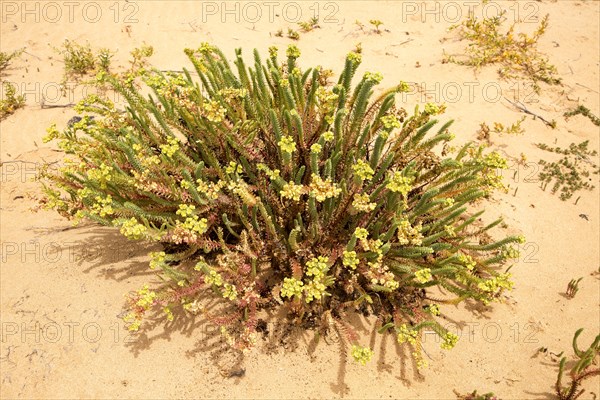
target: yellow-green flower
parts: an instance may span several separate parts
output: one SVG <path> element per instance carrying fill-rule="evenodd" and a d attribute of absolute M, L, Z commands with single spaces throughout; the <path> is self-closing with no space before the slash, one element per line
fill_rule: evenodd
<path fill-rule="evenodd" d="M 235 173 L 240 174 L 243 172 L 243 169 L 241 165 L 235 162 L 231 161 L 225 170 L 227 174 L 231 174 Z"/>
<path fill-rule="evenodd" d="M 283 152 L 291 154 L 292 153 L 296 150 L 296 144 L 291 136 L 286 136 L 282 137 L 278 143 L 278 145 Z"/>
<path fill-rule="evenodd" d="M 312 174 L 312 180 L 310 186 L 311 191 L 310 194 L 315 197 L 318 202 L 322 202 L 329 198 L 333 198 L 338 196 L 341 192 L 341 189 L 329 179 L 324 180 L 316 174 Z"/>
<path fill-rule="evenodd" d="M 412 188 L 411 185 L 414 179 L 410 177 L 403 176 L 400 171 L 393 171 L 389 179 L 389 183 L 385 186 L 391 191 L 400 193 L 405 197 Z"/>
<path fill-rule="evenodd" d="M 370 361 L 375 352 L 368 347 L 364 347 L 356 345 L 353 345 L 351 351 L 352 357 L 353 357 L 355 361 L 365 366 L 367 362 Z"/>
<path fill-rule="evenodd" d="M 160 145 L 161 152 L 168 157 L 172 157 L 179 149 L 179 144 L 176 138 L 171 137 L 167 139 L 167 144 Z"/>
<path fill-rule="evenodd" d="M 356 251 L 344 251 L 342 264 L 352 270 L 356 269 L 359 262 Z"/>
<path fill-rule="evenodd" d="M 322 278 L 325 274 L 329 268 L 328 263 L 328 258 L 323 256 L 318 256 L 320 257 L 313 258 L 307 262 L 306 267 L 307 265 L 307 270 L 306 274 L 309 276 L 312 276 L 316 278 Z"/>
<path fill-rule="evenodd" d="M 297 185 L 291 181 L 284 185 L 279 195 L 284 198 L 291 199 L 295 201 L 300 201 L 301 196 L 305 193 L 305 189 L 303 185 Z"/>
<path fill-rule="evenodd" d="M 372 179 L 374 172 L 370 165 L 366 162 L 363 160 L 358 160 L 354 166 L 353 164 L 353 170 L 355 174 L 359 177 L 361 181 L 368 180 Z"/>
<path fill-rule="evenodd" d="M 207 102 L 203 104 L 204 115 L 209 121 L 214 122 L 219 122 L 223 121 L 226 112 L 225 108 L 221 106 L 219 102 L 212 100 L 214 101 Z"/>
<path fill-rule="evenodd" d="M 456 344 L 458 342 L 459 338 L 457 335 L 450 332 L 448 332 L 442 337 L 443 341 L 440 346 L 443 349 L 449 350 L 453 348 Z"/>
<path fill-rule="evenodd" d="M 429 313 L 434 316 L 438 316 L 441 314 L 440 310 L 439 305 L 435 304 L 431 304 L 427 306 L 426 305 L 425 311 Z"/>
<path fill-rule="evenodd" d="M 235 300 L 237 297 L 237 289 L 233 285 L 226 283 L 224 284 L 223 293 L 223 297 L 230 300 Z"/>
<path fill-rule="evenodd" d="M 303 287 L 304 283 L 301 281 L 294 278 L 285 278 L 280 292 L 281 297 L 288 297 L 290 298 L 294 296 L 300 297 L 302 295 Z"/>
<path fill-rule="evenodd" d="M 289 45 L 286 51 L 286 56 L 292 58 L 296 58 L 300 57 L 301 53 L 298 47 L 294 45 Z"/>
<path fill-rule="evenodd" d="M 159 252 L 152 252 L 149 254 L 151 258 L 150 264 L 149 265 L 151 269 L 156 269 L 154 268 L 160 267 L 165 264 L 166 258 L 166 253 L 163 251 Z"/>
<path fill-rule="evenodd" d="M 376 207 L 376 203 L 374 203 L 370 202 L 370 198 L 368 194 L 357 194 L 354 196 L 354 200 L 352 204 L 357 210 L 365 212 L 373 211 Z"/>
<path fill-rule="evenodd" d="M 358 227 L 358 228 L 355 229 L 354 235 L 357 239 L 362 240 L 366 240 L 368 236 L 369 233 L 368 233 L 367 229 Z"/>
<path fill-rule="evenodd" d="M 311 146 L 311 151 L 312 153 L 319 154 L 321 152 L 322 148 L 321 144 L 315 143 Z"/>
<path fill-rule="evenodd" d="M 401 128 L 401 124 L 398 119 L 395 115 L 388 115 L 381 117 L 380 121 L 381 121 L 383 125 L 386 130 L 390 131 L 395 128 Z"/>
<path fill-rule="evenodd" d="M 325 142 L 331 142 L 334 138 L 334 133 L 331 131 L 327 131 L 323 133 L 323 138 Z"/>
<path fill-rule="evenodd" d="M 209 272 L 204 278 L 205 283 L 219 287 L 223 285 L 223 279 L 221 275 L 214 270 L 210 270 Z"/>
<path fill-rule="evenodd" d="M 418 282 L 423 284 L 429 282 L 432 278 L 431 269 L 429 268 L 424 268 L 415 272 L 415 277 Z"/>
<path fill-rule="evenodd" d="M 141 239 L 146 235 L 147 231 L 146 225 L 139 224 L 136 218 L 132 217 L 132 218 L 122 223 L 120 230 L 121 233 L 129 239 L 137 240 Z"/>
<path fill-rule="evenodd" d="M 407 342 L 413 345 L 416 344 L 416 340 L 418 336 L 418 332 L 415 330 L 408 328 L 406 324 L 402 324 L 398 330 L 397 338 L 397 342 L 400 344 Z"/>
<path fill-rule="evenodd" d="M 194 205 L 179 204 L 179 208 L 176 212 L 176 214 L 185 217 L 191 216 L 194 213 L 195 207 Z"/>
<path fill-rule="evenodd" d="M 370 81 L 374 83 L 375 84 L 377 84 L 381 82 L 383 78 L 382 74 L 380 73 L 365 72 L 363 79 L 366 81 Z"/>

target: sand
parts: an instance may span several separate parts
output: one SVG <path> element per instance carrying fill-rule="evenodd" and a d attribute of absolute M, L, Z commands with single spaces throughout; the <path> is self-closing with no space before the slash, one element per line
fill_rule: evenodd
<path fill-rule="evenodd" d="M 494 16 L 499 6 L 508 10 L 509 19 L 522 18 L 524 30 L 532 31 L 540 17 L 550 14 L 550 25 L 539 45 L 558 69 L 563 85 L 543 87 L 538 96 L 526 81 L 501 81 L 493 65 L 476 72 L 467 67 L 442 63 L 443 51 L 456 54 L 465 46 L 446 30 L 467 14 L 470 2 L 255 2 L 235 3 L 182 1 L 76 2 L 1 2 L 0 50 L 10 51 L 25 47 L 27 52 L 2 76 L 26 94 L 26 106 L 0 123 L 1 199 L 0 366 L 0 398 L 231 398 L 250 399 L 393 398 L 454 399 L 453 390 L 491 392 L 505 399 L 551 399 L 558 366 L 553 352 L 572 356 L 571 340 L 576 328 L 585 327 L 580 343 L 588 344 L 598 332 L 600 292 L 598 270 L 600 263 L 598 189 L 582 193 L 578 204 L 539 189 L 537 160 L 551 157 L 533 145 L 539 142 L 563 146 L 589 139 L 591 150 L 600 148 L 599 129 L 581 115 L 566 121 L 561 114 L 581 103 L 600 115 L 599 76 L 600 3 L 596 1 L 546 1 L 505 1 L 474 9 Z M 273 36 L 277 30 L 295 26 L 296 20 L 307 20 L 318 10 L 321 28 L 302 35 L 296 44 L 302 51 L 301 65 L 320 64 L 339 73 L 345 54 L 361 41 L 365 57 L 360 71 L 379 71 L 385 76 L 382 87 L 405 81 L 421 85 L 425 92 L 407 94 L 402 105 L 410 109 L 425 101 L 445 102 L 458 141 L 474 140 L 480 122 L 511 124 L 525 115 L 502 98 L 517 99 L 538 115 L 558 122 L 555 130 L 528 115 L 523 136 L 492 136 L 492 146 L 513 157 L 528 156 L 526 167 L 513 163 L 505 175 L 510 191 L 485 204 L 487 221 L 503 215 L 508 225 L 504 233 L 522 233 L 528 239 L 513 270 L 516 285 L 505 303 L 486 308 L 465 305 L 443 307 L 447 325 L 462 336 L 454 351 L 442 351 L 431 336 L 424 341 L 430 367 L 418 374 L 406 348 L 398 348 L 391 337 L 372 336 L 365 320 L 357 318 L 362 343 L 374 347 L 377 355 L 365 368 L 340 356 L 340 345 L 331 338 L 311 347 L 312 334 L 299 332 L 282 340 L 275 324 L 269 324 L 269 335 L 241 360 L 223 351 L 213 327 L 201 320 L 158 325 L 138 336 L 129 335 L 120 317 L 126 293 L 157 279 L 147 267 L 148 252 L 157 248 L 128 241 L 114 230 L 86 224 L 76 228 L 51 211 L 31 212 L 41 188 L 31 180 L 44 162 L 60 161 L 61 154 L 41 140 L 52 121 L 61 127 L 76 113 L 66 105 L 80 99 L 86 89 L 75 86 L 66 98 L 57 93 L 64 65 L 52 48 L 67 39 L 116 50 L 113 65 L 126 67 L 129 51 L 145 42 L 155 47 L 152 63 L 167 71 L 190 67 L 182 50 L 208 40 L 229 55 L 239 46 L 249 55 L 254 47 L 266 55 L 269 45 L 284 47 L 292 40 Z M 563 296 L 570 279 L 584 277 L 575 299 Z M 585 382 L 587 400 L 600 394 L 598 378 Z M 384 21 L 381 34 L 370 33 L 369 18 Z M 366 25 L 364 33 L 355 23 L 357 19 Z"/>

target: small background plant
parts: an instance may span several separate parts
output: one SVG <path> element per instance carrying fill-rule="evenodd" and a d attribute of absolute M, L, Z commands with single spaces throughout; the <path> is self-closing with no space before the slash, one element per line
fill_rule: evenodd
<path fill-rule="evenodd" d="M 506 19 L 504 10 L 500 15 L 493 17 L 486 17 L 479 20 L 471 13 L 467 19 L 461 23 L 452 27 L 451 30 L 456 30 L 460 39 L 469 41 L 464 56 L 447 56 L 443 61 L 480 68 L 487 65 L 500 65 L 498 72 L 502 77 L 507 79 L 526 78 L 533 82 L 535 92 L 540 92 L 539 81 L 552 85 L 560 83 L 555 66 L 549 63 L 549 59 L 537 50 L 537 43 L 548 27 L 548 14 L 543 18 L 539 26 L 531 36 L 521 32 L 515 32 L 516 22 L 511 25 L 504 34 L 501 30 L 502 26 Z"/>
<path fill-rule="evenodd" d="M 588 150 L 589 141 L 586 140 L 577 145 L 572 142 L 567 150 L 557 147 L 553 148 L 545 144 L 537 143 L 537 147 L 543 150 L 563 155 L 559 161 L 553 162 L 548 162 L 540 159 L 539 164 L 543 167 L 539 175 L 543 191 L 552 182 L 554 181 L 551 191 L 553 194 L 560 190 L 560 199 L 565 201 L 571 198 L 573 194 L 580 190 L 592 190 L 595 186 L 591 183 L 594 182 L 592 176 L 600 174 L 600 168 L 591 160 L 597 156 L 597 151 Z"/>
<path fill-rule="evenodd" d="M 580 350 L 577 344 L 577 340 L 584 329 L 578 329 L 575 334 L 572 343 L 575 356 L 572 361 L 574 364 L 569 373 L 571 381 L 565 387 L 563 384 L 563 378 L 565 366 L 568 358 L 564 357 L 560 360 L 558 376 L 555 385 L 556 394 L 560 400 L 575 400 L 581 396 L 584 392 L 580 387 L 583 381 L 592 377 L 600 375 L 600 369 L 598 366 L 598 357 L 600 353 L 600 335 L 596 336 L 595 340 L 591 344 L 585 351 Z"/>

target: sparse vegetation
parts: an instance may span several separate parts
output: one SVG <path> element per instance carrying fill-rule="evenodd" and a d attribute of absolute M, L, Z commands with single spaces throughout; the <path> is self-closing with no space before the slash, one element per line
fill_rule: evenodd
<path fill-rule="evenodd" d="M 500 65 L 499 73 L 501 77 L 508 79 L 524 78 L 531 80 L 537 93 L 540 89 L 539 82 L 544 82 L 551 85 L 559 84 L 561 80 L 557 75 L 556 67 L 550 63 L 547 57 L 539 52 L 537 48 L 537 43 L 548 27 L 549 15 L 545 16 L 532 36 L 519 32 L 515 32 L 516 23 L 512 24 L 505 33 L 501 32 L 502 25 L 506 20 L 505 11 L 495 17 L 487 17 L 479 20 L 472 14 L 463 22 L 450 28 L 457 31 L 460 39 L 469 41 L 464 56 L 447 56 L 444 61 L 479 68 L 488 65 Z"/>
<path fill-rule="evenodd" d="M 25 96 L 17 94 L 16 88 L 13 83 L 7 82 L 3 82 L 4 99 L 0 99 L 0 120 L 4 119 L 15 112 L 17 109 L 22 108 L 25 104 Z"/>
<path fill-rule="evenodd" d="M 579 106 L 572 110 L 564 113 L 564 117 L 568 120 L 568 118 L 574 116 L 578 115 L 582 115 L 590 119 L 590 120 L 594 125 L 599 126 L 600 126 L 600 118 L 599 118 L 592 113 L 591 112 L 588 108 L 582 105 L 579 105 Z"/>
<path fill-rule="evenodd" d="M 11 52 L 0 52 L 0 75 L 9 66 L 12 60 L 18 57 L 23 53 L 25 49 L 24 48 Z"/>
<path fill-rule="evenodd" d="M 376 19 L 372 19 L 368 22 L 375 27 L 375 29 L 376 33 L 380 34 L 381 33 L 380 26 L 383 25 L 383 22 L 379 20 Z"/>
<path fill-rule="evenodd" d="M 562 381 L 567 360 L 567 356 L 562 358 L 559 365 L 559 372 L 555 386 L 556 394 L 560 400 L 576 400 L 584 393 L 584 389 L 579 390 L 583 381 L 592 377 L 600 375 L 600 369 L 598 366 L 598 356 L 600 353 L 600 335 L 598 335 L 587 350 L 583 351 L 578 348 L 577 340 L 584 329 L 580 329 L 575 332 L 572 344 L 575 356 L 572 361 L 574 364 L 569 373 L 571 380 L 567 386 L 564 386 Z"/>
<path fill-rule="evenodd" d="M 301 27 L 301 28 L 303 32 L 309 32 L 315 29 L 320 28 L 319 24 L 319 20 L 320 19 L 312 17 L 309 21 L 302 21 L 297 24 Z"/>
<path fill-rule="evenodd" d="M 570 299 L 574 298 L 577 293 L 579 290 L 579 285 L 580 281 L 584 278 L 581 278 L 577 279 L 572 279 L 569 283 L 566 292 L 566 297 Z"/>
<path fill-rule="evenodd" d="M 553 194 L 560 190 L 560 199 L 565 201 L 571 198 L 573 194 L 580 190 L 592 190 L 595 186 L 591 183 L 593 182 L 592 175 L 599 175 L 600 169 L 591 159 L 598 155 L 597 151 L 592 151 L 588 150 L 589 141 L 585 141 L 576 146 L 573 142 L 568 149 L 562 149 L 558 147 L 553 148 L 544 144 L 537 144 L 537 147 L 543 150 L 564 155 L 559 161 L 553 162 L 548 162 L 540 159 L 539 164 L 543 167 L 539 175 L 543 191 L 553 180 L 554 182 L 551 191 Z"/>
<path fill-rule="evenodd" d="M 477 389 L 470 393 L 466 394 L 461 394 L 455 390 L 454 391 L 457 397 L 457 400 L 502 400 L 497 397 L 491 392 L 483 394 L 478 394 L 478 393 Z"/>

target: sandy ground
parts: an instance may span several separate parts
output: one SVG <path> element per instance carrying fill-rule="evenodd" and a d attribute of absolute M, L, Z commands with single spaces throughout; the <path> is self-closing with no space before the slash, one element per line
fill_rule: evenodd
<path fill-rule="evenodd" d="M 538 159 L 550 157 L 533 145 L 538 142 L 567 146 L 588 139 L 592 149 L 599 149 L 599 129 L 580 115 L 566 122 L 561 114 L 581 102 L 599 115 L 600 3 L 596 1 L 501 1 L 475 11 L 495 15 L 500 7 L 507 9 L 509 19 L 522 18 L 524 30 L 533 31 L 536 19 L 550 13 L 550 27 L 540 43 L 563 80 L 563 86 L 544 86 L 537 96 L 527 82 L 500 81 L 493 66 L 476 73 L 466 67 L 442 63 L 443 52 L 458 53 L 465 43 L 457 43 L 446 29 L 468 13 L 469 2 L 272 2 L 228 3 L 201 1 L 57 2 L 1 2 L 1 51 L 11 51 L 25 46 L 27 51 L 2 78 L 15 83 L 27 97 L 27 106 L 0 123 L 1 199 L 0 378 L 1 398 L 334 398 L 397 398 L 454 399 L 453 391 L 492 391 L 504 399 L 551 399 L 558 365 L 551 354 L 537 354 L 540 347 L 570 355 L 573 331 L 583 326 L 582 343 L 589 343 L 600 327 L 599 304 L 599 213 L 598 189 L 583 193 L 577 205 L 542 191 L 536 181 Z M 442 352 L 431 336 L 424 341 L 431 366 L 421 374 L 416 372 L 407 350 L 398 348 L 390 337 L 371 336 L 366 321 L 356 319 L 365 343 L 375 348 L 377 357 L 364 368 L 340 357 L 339 344 L 322 342 L 311 347 L 311 335 L 299 333 L 282 340 L 275 323 L 269 325 L 269 335 L 242 361 L 223 351 L 212 327 L 201 320 L 156 327 L 140 336 L 129 336 L 119 316 L 127 292 L 155 279 L 147 267 L 149 247 L 128 241 L 113 230 L 87 225 L 75 228 L 52 212 L 30 212 L 41 189 L 32 179 L 43 162 L 60 160 L 61 155 L 40 140 L 51 122 L 62 126 L 75 114 L 72 109 L 47 107 L 67 104 L 83 96 L 84 89 L 76 86 L 67 98 L 57 94 L 63 65 L 51 48 L 69 39 L 118 50 L 113 64 L 125 66 L 129 51 L 145 42 L 155 47 L 152 63 L 164 70 L 189 66 L 182 50 L 208 40 L 232 56 L 234 48 L 267 50 L 270 45 L 285 46 L 291 39 L 274 37 L 275 32 L 320 12 L 321 29 L 301 35 L 302 65 L 319 64 L 340 72 L 345 54 L 361 41 L 364 51 L 362 70 L 380 71 L 385 77 L 382 87 L 402 80 L 423 86 L 425 93 L 408 93 L 404 101 L 407 108 L 428 101 L 446 102 L 448 118 L 455 118 L 454 130 L 459 141 L 474 140 L 480 122 L 514 122 L 524 115 L 501 98 L 519 99 L 535 112 L 558 123 L 554 131 L 529 116 L 523 124 L 526 134 L 518 137 L 492 137 L 493 145 L 514 157 L 526 154 L 530 163 L 504 172 L 511 190 L 487 205 L 486 220 L 502 215 L 508 224 L 507 233 L 522 233 L 528 238 L 513 272 L 516 286 L 507 302 L 489 309 L 464 305 L 444 308 L 448 326 L 462 336 L 454 351 Z M 367 25 L 370 18 L 384 21 L 382 35 L 361 32 L 354 23 L 357 19 Z M 563 295 L 570 279 L 583 277 L 578 295 L 570 301 Z M 586 400 L 600 395 L 599 379 L 587 381 Z"/>

